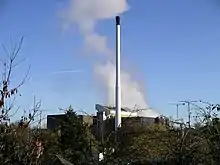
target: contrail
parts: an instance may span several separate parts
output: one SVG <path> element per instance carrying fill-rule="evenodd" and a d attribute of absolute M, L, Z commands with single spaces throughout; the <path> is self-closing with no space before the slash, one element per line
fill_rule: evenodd
<path fill-rule="evenodd" d="M 84 71 L 82 70 L 64 70 L 62 71 L 58 71 L 50 73 L 52 75 L 62 74 L 73 73 L 80 73 Z"/>

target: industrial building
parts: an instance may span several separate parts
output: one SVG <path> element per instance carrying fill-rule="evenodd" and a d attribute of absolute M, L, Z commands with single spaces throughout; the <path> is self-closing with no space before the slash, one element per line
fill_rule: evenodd
<path fill-rule="evenodd" d="M 57 130 L 59 127 L 62 121 L 64 121 L 65 117 L 65 114 L 59 114 L 55 115 L 47 115 L 47 129 L 53 131 Z M 82 122 L 89 123 L 87 124 L 92 125 L 92 124 L 96 122 L 94 122 L 95 117 L 87 115 L 78 115 L 78 116 Z"/>
<path fill-rule="evenodd" d="M 149 125 L 155 123 L 155 119 L 161 115 L 150 109 L 133 110 L 129 108 L 125 107 L 122 107 L 121 110 L 122 123 L 121 124 L 122 126 L 128 123 L 131 125 L 131 124 L 140 123 L 145 125 Z M 97 115 L 97 122 L 96 126 L 97 128 L 97 132 L 96 134 L 99 140 L 100 138 L 100 141 L 103 137 L 103 133 L 104 135 L 106 130 L 105 121 L 110 118 L 115 118 L 115 107 L 111 106 L 108 106 L 97 104 L 96 103 L 95 107 Z M 112 126 L 113 132 L 114 130 L 114 126 Z"/>
<path fill-rule="evenodd" d="M 95 107 L 96 111 L 96 115 L 95 116 L 83 115 L 78 115 L 82 122 L 87 123 L 91 126 L 93 134 L 95 135 L 97 139 L 102 140 L 103 136 L 107 130 L 105 123 L 106 120 L 111 118 L 115 118 L 115 108 L 111 106 L 106 106 L 98 104 L 96 104 Z M 140 123 L 145 125 L 149 125 L 155 123 L 155 119 L 160 115 L 152 110 L 143 110 L 139 111 L 137 110 L 135 111 L 131 109 L 127 108 L 121 108 L 122 124 L 123 126 L 127 123 L 131 124 Z M 64 120 L 65 116 L 65 114 L 59 114 L 57 115 L 48 115 L 47 118 L 47 129 L 53 131 L 57 130 L 59 127 L 60 123 Z M 114 123 L 113 121 L 112 131 L 114 131 Z"/>

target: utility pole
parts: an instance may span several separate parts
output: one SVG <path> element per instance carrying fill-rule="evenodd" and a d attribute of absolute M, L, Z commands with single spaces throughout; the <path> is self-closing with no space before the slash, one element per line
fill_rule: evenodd
<path fill-rule="evenodd" d="M 196 102 L 198 101 L 194 101 L 187 100 L 183 101 L 179 101 L 186 104 L 187 104 L 188 118 L 188 127 L 191 128 L 191 113 L 192 115 L 191 108 L 191 104 Z"/>
<path fill-rule="evenodd" d="M 171 103 L 171 104 L 176 106 L 176 117 L 178 121 L 179 119 L 179 108 L 181 105 L 185 105 L 185 103 Z"/>
<path fill-rule="evenodd" d="M 191 111 L 190 102 L 187 102 L 188 116 L 188 125 L 190 129 L 191 127 Z"/>

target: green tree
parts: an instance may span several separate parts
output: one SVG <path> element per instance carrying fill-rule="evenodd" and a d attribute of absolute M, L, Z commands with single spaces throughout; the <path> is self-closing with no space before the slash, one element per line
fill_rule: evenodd
<path fill-rule="evenodd" d="M 69 107 L 66 111 L 65 119 L 64 120 L 61 124 L 60 131 L 60 136 L 59 140 L 60 144 L 60 148 L 62 152 L 63 157 L 75 164 L 88 164 L 94 162 L 94 157 L 95 141 L 90 129 L 89 125 L 87 123 L 83 123 L 81 119 L 77 115 L 71 107 Z"/>

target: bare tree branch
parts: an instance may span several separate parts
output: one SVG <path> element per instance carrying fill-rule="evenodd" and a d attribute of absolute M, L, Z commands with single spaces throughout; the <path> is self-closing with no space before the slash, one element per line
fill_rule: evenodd
<path fill-rule="evenodd" d="M 0 108 L 2 112 L 0 119 L 2 121 L 9 118 L 9 113 L 13 108 L 14 106 L 11 104 L 7 109 L 6 105 L 6 101 L 13 97 L 14 97 L 15 100 L 15 96 L 18 92 L 18 88 L 22 86 L 28 79 L 29 72 L 30 70 L 30 65 L 29 67 L 26 74 L 25 75 L 21 82 L 17 85 L 13 87 L 9 87 L 11 83 L 11 77 L 13 69 L 18 66 L 19 63 L 16 62 L 23 43 L 23 38 L 22 36 L 18 44 L 12 44 L 11 39 L 10 40 L 10 50 L 6 49 L 6 48 L 2 43 L 2 47 L 6 55 L 7 59 L 3 61 L 5 62 L 3 64 L 4 69 L 3 74 L 3 79 L 1 83 L 0 96 Z M 16 112 L 18 110 L 17 108 Z"/>

